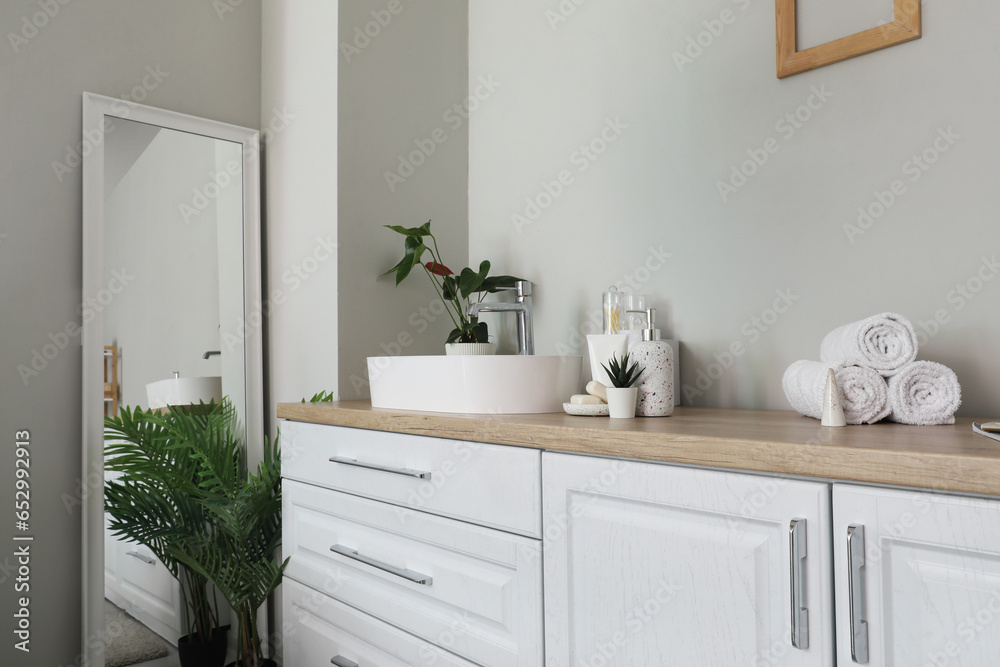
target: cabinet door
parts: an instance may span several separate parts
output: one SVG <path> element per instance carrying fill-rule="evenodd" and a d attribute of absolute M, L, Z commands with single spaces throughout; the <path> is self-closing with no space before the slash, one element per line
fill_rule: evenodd
<path fill-rule="evenodd" d="M 834 487 L 834 540 L 837 604 L 838 652 L 840 665 L 867 664 L 873 667 L 996 667 L 1000 662 L 1000 501 L 838 484 Z M 849 549 L 848 532 L 852 532 L 854 549 Z"/>
<path fill-rule="evenodd" d="M 796 667 L 834 665 L 829 485 L 817 483 L 653 464 L 546 453 L 543 458 L 545 609 L 547 666 L 627 665 L 631 667 L 773 665 Z M 798 596 L 795 645 L 792 640 L 793 590 Z M 792 534 L 800 560 L 792 566 Z M 794 534 L 790 525 L 798 518 Z"/>

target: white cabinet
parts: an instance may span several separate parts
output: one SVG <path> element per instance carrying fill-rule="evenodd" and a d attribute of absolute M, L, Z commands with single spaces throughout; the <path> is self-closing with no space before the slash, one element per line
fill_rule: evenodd
<path fill-rule="evenodd" d="M 444 667 L 475 667 L 475 665 L 441 648 L 419 639 L 336 600 L 288 579 L 282 584 L 290 630 L 284 634 L 284 664 L 290 667 L 335 665 L 339 667 L 361 666 L 368 667 L 396 667 L 438 665 Z"/>
<path fill-rule="evenodd" d="M 330 426 L 284 422 L 284 550 L 291 558 L 285 577 L 285 664 L 442 665 L 497 667 L 661 667 L 849 667 L 997 667 L 1000 663 L 1000 501 L 587 456 Z"/>
<path fill-rule="evenodd" d="M 827 484 L 624 461 L 546 453 L 543 457 L 545 612 L 546 664 L 552 667 L 623 665 L 633 667 L 671 665 L 712 666 L 781 664 L 790 667 L 825 666 L 834 664 L 830 526 L 830 492 Z"/>
<path fill-rule="evenodd" d="M 540 451 L 532 449 L 295 422 L 283 422 L 282 429 L 282 477 L 363 496 L 408 509 L 440 515 L 538 538 L 540 531 Z"/>
<path fill-rule="evenodd" d="M 178 638 L 186 633 L 183 623 L 183 605 L 179 583 L 150 549 L 142 545 L 121 540 L 112 535 L 106 524 L 105 535 L 105 597 L 161 636 L 176 645 Z"/>
<path fill-rule="evenodd" d="M 542 664 L 542 591 L 541 568 L 535 540 L 429 514 L 416 512 L 400 513 L 398 508 L 384 503 L 288 480 L 283 483 L 283 553 L 290 557 L 286 576 L 479 664 L 501 667 L 533 666 Z"/>
<path fill-rule="evenodd" d="M 908 492 L 835 483 L 833 496 L 839 665 L 867 664 L 873 667 L 994 667 L 1000 663 L 1000 501 L 919 492 Z M 853 555 L 848 544 L 848 533 L 853 533 Z"/>
<path fill-rule="evenodd" d="M 302 423 L 282 422 L 283 553 L 289 557 L 283 599 L 285 664 L 294 667 L 310 664 L 377 665 L 480 665 L 488 667 L 541 667 L 544 662 L 542 599 L 541 522 L 541 453 L 536 450 Z"/>

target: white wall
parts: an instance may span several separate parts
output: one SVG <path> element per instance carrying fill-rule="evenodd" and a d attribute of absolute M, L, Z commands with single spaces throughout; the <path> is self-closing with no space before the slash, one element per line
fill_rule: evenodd
<path fill-rule="evenodd" d="M 304 0 L 291 3 L 264 3 L 263 25 L 261 129 L 266 141 L 264 182 L 265 202 L 265 313 L 269 316 L 268 337 L 269 408 L 273 431 L 276 403 L 295 402 L 318 391 L 337 388 L 338 367 L 337 350 L 338 311 L 337 250 L 337 173 L 338 78 L 337 55 L 338 3 L 327 0 Z"/>
<path fill-rule="evenodd" d="M 695 405 L 788 409 L 779 384 L 784 367 L 798 358 L 817 358 L 821 336 L 837 325 L 887 310 L 899 311 L 928 333 L 920 356 L 953 366 L 964 386 L 964 414 L 987 416 L 1000 406 L 1000 320 L 996 316 L 1000 287 L 992 261 L 1000 246 L 996 113 L 1000 92 L 991 79 L 1000 62 L 992 32 L 1000 19 L 1000 5 L 982 0 L 960 6 L 925 0 L 923 39 L 783 80 L 774 77 L 774 3 L 761 0 L 713 0 L 706 2 L 555 3 L 515 0 L 472 3 L 470 7 L 470 87 L 486 76 L 501 85 L 472 117 L 470 140 L 470 254 L 502 262 L 536 282 L 536 345 L 540 355 L 575 349 L 607 285 L 629 279 L 654 298 L 665 332 L 682 340 L 682 381 Z M 878 210 L 878 196 L 898 180 L 899 195 L 881 218 L 849 235 L 862 207 Z M 717 185 L 753 153 L 764 165 L 748 165 L 746 182 L 724 199 Z M 811 39 L 822 32 L 816 7 L 801 1 L 800 28 Z M 935 162 L 924 172 L 910 160 L 926 151 Z M 604 152 L 591 161 L 579 148 L 592 141 Z M 552 186 L 562 171 L 568 185 Z M 543 205 L 530 211 L 527 198 Z M 729 357 L 732 345 L 743 355 Z"/>
<path fill-rule="evenodd" d="M 215 199 L 188 222 L 178 211 L 178 204 L 189 201 L 193 190 L 203 188 L 208 174 L 216 172 L 216 140 L 172 130 L 161 130 L 112 192 L 105 194 L 105 269 L 104 284 L 109 284 L 117 275 L 124 275 L 127 286 L 108 306 L 104 314 L 104 345 L 117 344 L 120 356 L 121 405 L 148 408 L 146 384 L 172 377 L 171 371 L 177 371 L 184 377 L 220 375 L 221 357 L 201 358 L 205 350 L 220 350 L 219 236 Z M 105 141 L 108 153 L 117 151 L 118 131 L 137 124 L 123 119 Z M 242 293 L 242 284 L 237 288 L 237 304 Z"/>
<path fill-rule="evenodd" d="M 75 153 L 81 139 L 81 95 L 85 91 L 117 97 L 125 95 L 147 104 L 246 126 L 256 126 L 260 116 L 260 1 L 246 0 L 220 17 L 212 3 L 197 0 L 156 0 L 61 2 L 55 16 L 36 18 L 41 6 L 36 0 L 6 0 L 0 6 L 0 102 L 4 121 L 0 127 L 0 201 L 4 202 L 0 224 L 0 431 L 10 446 L 16 430 L 31 430 L 32 550 L 30 591 L 32 620 L 31 653 L 13 649 L 13 614 L 16 608 L 13 549 L 0 553 L 0 604 L 6 640 L 0 646 L 0 663 L 10 667 L 75 664 L 80 651 L 80 508 L 72 502 L 81 494 L 81 376 L 78 334 L 59 336 L 80 322 L 81 280 L 81 183 L 78 165 L 58 177 L 53 167 Z M 36 363 L 42 369 L 23 380 L 18 370 L 44 349 L 55 354 Z M 0 497 L 14 498 L 13 475 L 1 474 Z M 2 471 L 13 471 L 14 447 L 6 446 L 0 464 Z M 8 34 L 23 32 L 32 36 L 15 51 Z M 8 545 L 15 528 L 10 524 L 2 533 Z M 44 26 L 33 31 L 24 27 L 34 20 Z"/>
<path fill-rule="evenodd" d="M 403 258 L 404 239 L 382 225 L 417 227 L 430 220 L 444 263 L 457 272 L 464 266 L 468 252 L 468 122 L 453 108 L 466 102 L 468 69 L 468 3 L 464 0 L 440 0 L 433 2 L 355 0 L 340 3 L 340 207 L 339 211 L 340 273 L 339 313 L 340 393 L 342 399 L 368 398 L 367 356 L 442 354 L 446 337 L 455 324 L 435 306 L 435 291 L 423 270 L 416 270 L 397 288 L 393 276 L 375 279 Z"/>

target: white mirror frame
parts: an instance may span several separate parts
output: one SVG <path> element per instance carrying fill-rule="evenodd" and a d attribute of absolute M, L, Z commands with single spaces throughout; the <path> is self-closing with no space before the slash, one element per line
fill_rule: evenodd
<path fill-rule="evenodd" d="M 244 323 L 261 303 L 261 255 L 259 131 L 89 93 L 83 93 L 83 300 L 100 292 L 103 277 L 104 193 L 104 125 L 106 117 L 124 119 L 243 144 L 243 203 Z M 101 667 L 105 665 L 102 634 L 104 627 L 104 514 L 103 507 L 104 455 L 103 393 L 95 389 L 103 386 L 103 323 L 99 316 L 82 323 L 82 439 L 82 568 L 82 653 L 88 666 Z M 262 458 L 264 437 L 264 416 L 262 332 L 259 326 L 249 327 L 245 339 L 246 436 L 248 461 L 252 464 Z"/>

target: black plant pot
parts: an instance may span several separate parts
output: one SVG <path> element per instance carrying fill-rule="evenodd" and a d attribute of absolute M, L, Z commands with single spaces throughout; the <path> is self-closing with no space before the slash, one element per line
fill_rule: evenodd
<path fill-rule="evenodd" d="M 277 663 L 271 659 L 265 659 L 260 663 L 262 667 L 277 667 Z M 237 663 L 233 662 L 226 665 L 225 667 L 238 667 Z"/>
<path fill-rule="evenodd" d="M 189 640 L 189 635 L 182 636 L 178 642 L 178 656 L 181 667 L 223 667 L 226 657 L 228 644 L 227 637 L 229 626 L 213 629 L 211 641 L 194 643 Z"/>

